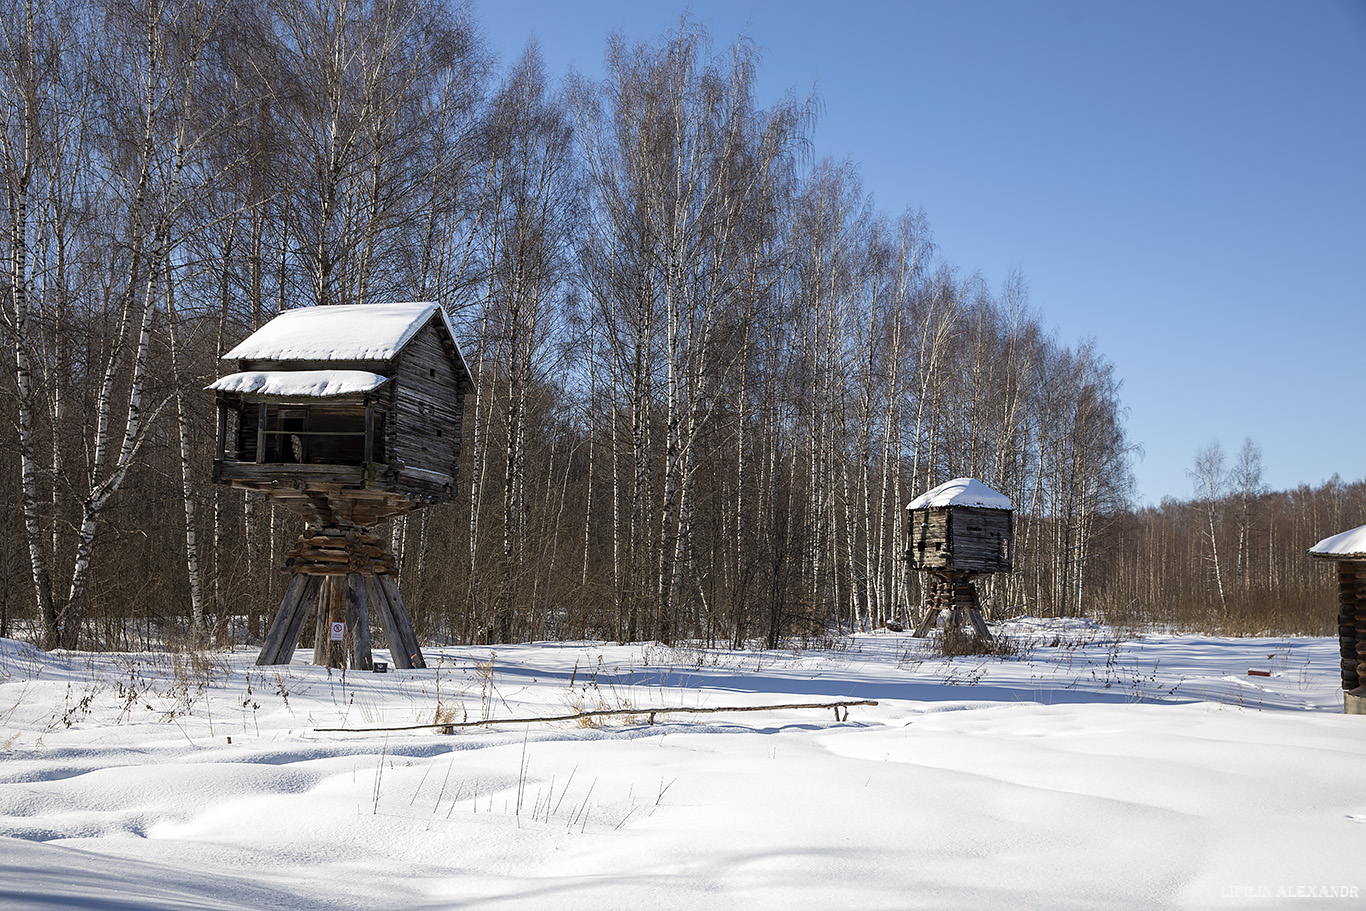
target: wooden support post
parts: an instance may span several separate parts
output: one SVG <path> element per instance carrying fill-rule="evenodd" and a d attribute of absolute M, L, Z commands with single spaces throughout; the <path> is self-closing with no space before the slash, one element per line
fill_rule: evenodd
<path fill-rule="evenodd" d="M 913 635 L 919 638 L 925 637 L 933 627 L 941 611 L 946 612 L 945 628 L 962 629 L 967 623 L 971 625 L 976 635 L 985 639 L 992 639 L 991 633 L 982 616 L 975 586 L 969 573 L 949 572 L 942 575 L 936 574 L 926 579 L 929 593 L 926 615 L 916 629 Z"/>
<path fill-rule="evenodd" d="M 397 584 L 392 575 L 382 574 L 377 577 L 382 592 L 387 597 L 399 639 L 399 644 L 405 651 L 414 668 L 425 668 L 426 664 L 408 618 Z M 396 647 L 395 643 L 390 643 L 391 653 Z"/>
<path fill-rule="evenodd" d="M 988 640 L 993 638 L 977 606 L 968 610 L 968 614 L 975 631 L 979 637 Z"/>
<path fill-rule="evenodd" d="M 322 578 L 298 573 L 293 576 L 266 637 L 265 642 L 256 662 L 257 665 L 289 664 L 296 646 L 305 620 L 316 604 Z"/>
<path fill-rule="evenodd" d="M 256 463 L 265 463 L 267 405 L 263 400 L 258 407 L 257 442 Z"/>
<path fill-rule="evenodd" d="M 373 401 L 368 396 L 366 400 L 363 453 L 363 461 L 368 465 L 374 461 L 374 428 L 375 406 Z"/>
<path fill-rule="evenodd" d="M 295 574 L 286 590 L 276 614 L 267 632 L 263 645 L 256 662 L 257 666 L 287 663 L 278 659 L 280 652 L 285 650 L 284 642 L 289 625 L 307 587 L 307 577 L 301 574 Z M 289 649 L 292 654 L 292 642 Z"/>
<path fill-rule="evenodd" d="M 943 606 L 940 601 L 940 581 L 937 576 L 927 574 L 923 577 L 926 595 L 926 614 L 914 631 L 913 636 L 917 638 L 924 638 L 935 625 Z"/>
<path fill-rule="evenodd" d="M 310 612 L 317 614 L 313 664 L 339 668 L 373 670 L 371 610 L 377 611 L 396 669 L 426 668 L 395 580 L 388 572 L 393 562 L 382 540 L 357 527 L 318 526 L 305 531 L 287 557 L 285 568 L 293 574 L 256 664 L 288 664 Z M 344 623 L 345 633 L 340 642 L 330 638 L 333 623 Z"/>
<path fill-rule="evenodd" d="M 327 576 L 319 576 L 319 593 L 316 605 L 316 620 L 315 624 L 313 664 L 319 666 L 327 666 L 327 647 L 329 636 Z"/>
<path fill-rule="evenodd" d="M 284 642 L 287 643 L 287 653 L 282 653 L 282 660 L 278 663 L 289 663 L 296 648 L 305 624 L 311 613 L 318 611 L 323 580 L 317 576 L 308 576 L 306 589 L 301 597 L 299 607 L 296 611 L 285 636 Z"/>
<path fill-rule="evenodd" d="M 347 641 L 351 668 L 359 670 L 372 670 L 371 640 L 364 577 L 358 573 L 345 575 Z M 341 577 L 334 577 L 340 585 Z"/>
<path fill-rule="evenodd" d="M 389 606 L 388 600 L 381 589 L 378 576 L 371 575 L 364 578 L 369 604 L 378 614 L 385 636 L 386 643 L 390 651 L 392 661 L 396 669 L 409 669 L 413 667 L 406 648 L 402 644 L 397 624 Z"/>
<path fill-rule="evenodd" d="M 982 616 L 976 587 L 972 580 L 971 575 L 965 574 L 956 590 L 955 598 L 959 600 L 966 618 L 971 624 L 977 636 L 984 639 L 991 640 L 991 634 Z"/>
<path fill-rule="evenodd" d="M 345 640 L 339 642 L 330 640 L 331 623 L 346 622 L 346 596 L 344 582 L 344 577 L 333 575 L 322 576 L 323 582 L 319 606 L 318 640 L 315 644 L 314 664 L 337 668 L 346 667 L 346 649 Z"/>
<path fill-rule="evenodd" d="M 939 615 L 940 611 L 938 607 L 932 605 L 927 608 L 926 614 L 924 618 L 916 629 L 913 635 L 917 638 L 923 638 L 928 635 L 929 631 L 934 625 Z"/>

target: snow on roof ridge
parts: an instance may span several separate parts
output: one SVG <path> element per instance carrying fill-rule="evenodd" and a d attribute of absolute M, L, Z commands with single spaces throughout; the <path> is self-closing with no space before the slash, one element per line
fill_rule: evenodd
<path fill-rule="evenodd" d="M 224 355 L 222 359 L 340 361 L 392 359 L 429 320 L 433 312 L 440 313 L 444 325 L 454 342 L 454 332 L 444 309 L 434 302 L 402 302 L 383 304 L 361 304 L 301 307 L 282 312 Z"/>
<path fill-rule="evenodd" d="M 938 486 L 916 498 L 908 505 L 907 509 L 919 509 L 952 506 L 965 506 L 983 508 L 1009 510 L 1013 508 L 1010 499 L 1003 494 L 988 487 L 976 479 L 963 477 L 953 479 Z"/>
<path fill-rule="evenodd" d="M 1309 549 L 1308 553 L 1318 556 L 1366 556 L 1366 524 L 1323 539 Z"/>

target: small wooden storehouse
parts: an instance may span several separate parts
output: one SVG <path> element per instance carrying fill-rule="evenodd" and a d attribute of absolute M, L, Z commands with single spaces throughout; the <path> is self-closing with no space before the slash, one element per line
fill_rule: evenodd
<path fill-rule="evenodd" d="M 317 607 L 319 637 L 331 633 L 331 623 L 345 624 L 345 645 L 319 645 L 314 660 L 369 668 L 368 604 L 378 608 L 398 667 L 424 666 L 392 575 L 393 562 L 382 539 L 369 531 L 370 527 L 421 506 L 453 500 L 460 451 L 463 398 L 470 384 L 469 373 L 445 312 L 433 302 L 300 308 L 283 313 L 224 355 L 237 369 L 209 386 L 217 395 L 218 443 L 213 469 L 214 482 L 262 492 L 273 502 L 299 514 L 309 526 L 285 564 L 294 575 L 257 664 L 287 663 L 299 638 L 305 616 Z"/>
<path fill-rule="evenodd" d="M 1340 666 L 1345 712 L 1349 714 L 1366 714 L 1366 652 L 1366 525 L 1321 540 L 1308 551 L 1311 556 L 1336 563 L 1338 586 L 1338 610 L 1337 614 L 1340 650 Z"/>
<path fill-rule="evenodd" d="M 981 615 L 973 578 L 980 575 L 1010 571 L 1013 539 L 1013 509 L 1008 497 L 971 478 L 957 478 L 940 485 L 913 500 L 908 506 L 908 543 L 906 559 L 911 568 L 927 573 L 932 582 L 927 614 L 916 630 L 916 636 L 924 636 L 934 623 L 940 610 L 948 610 L 951 622 L 970 621 L 980 636 L 990 636 Z"/>

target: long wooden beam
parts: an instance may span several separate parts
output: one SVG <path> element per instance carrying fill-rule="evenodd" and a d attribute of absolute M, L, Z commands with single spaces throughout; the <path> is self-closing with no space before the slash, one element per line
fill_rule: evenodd
<path fill-rule="evenodd" d="M 877 700 L 849 700 L 835 702 L 748 706 L 702 707 L 656 707 L 621 709 L 593 710 L 563 715 L 513 718 L 498 718 L 457 722 L 443 722 L 397 726 L 357 728 L 340 727 L 330 728 L 314 728 L 314 732 L 336 732 L 361 733 L 432 729 L 450 729 L 483 726 L 503 724 L 542 723 L 579 720 L 598 717 L 647 715 L 651 725 L 657 714 L 700 714 L 811 709 L 834 709 L 837 721 L 847 719 L 847 708 L 853 706 L 878 706 Z M 846 709 L 841 718 L 840 708 Z"/>

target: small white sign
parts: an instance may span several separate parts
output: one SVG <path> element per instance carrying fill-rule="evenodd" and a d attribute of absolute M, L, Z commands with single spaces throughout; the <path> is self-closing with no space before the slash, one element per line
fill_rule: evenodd
<path fill-rule="evenodd" d="M 330 641 L 343 641 L 345 632 L 345 622 L 332 622 L 330 628 Z"/>

